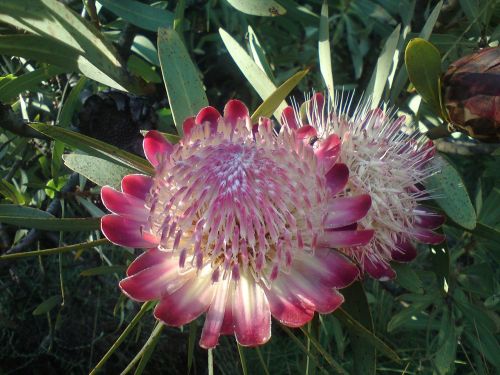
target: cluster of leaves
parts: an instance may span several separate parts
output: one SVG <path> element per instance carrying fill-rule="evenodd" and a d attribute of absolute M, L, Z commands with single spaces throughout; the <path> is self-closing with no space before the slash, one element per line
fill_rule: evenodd
<path fill-rule="evenodd" d="M 324 87 L 333 94 L 333 85 L 373 95 L 373 105 L 395 105 L 424 130 L 441 124 L 435 100 L 439 82 L 421 87 L 429 60 L 437 73 L 451 61 L 479 47 L 498 44 L 500 8 L 497 0 L 448 2 L 404 0 L 333 1 L 253 0 L 155 2 L 130 0 L 69 1 L 45 0 L 3 0 L 0 4 L 0 174 L 0 286 L 0 336 L 5 344 L 0 351 L 0 372 L 28 371 L 29 365 L 46 372 L 131 371 L 173 373 L 213 371 L 224 373 L 423 373 L 493 373 L 499 370 L 500 292 L 499 273 L 500 213 L 496 208 L 500 201 L 499 151 L 469 155 L 481 148 L 464 137 L 438 142 L 438 147 L 449 154 L 438 159 L 442 172 L 428 181 L 428 188 L 440 193 L 433 204 L 449 218 L 444 228 L 448 241 L 442 246 L 423 248 L 412 265 L 395 265 L 398 279 L 388 282 L 362 281 L 345 290 L 346 304 L 332 315 L 319 317 L 298 332 L 274 325 L 271 343 L 259 349 L 238 348 L 232 339 L 224 339 L 218 349 L 206 353 L 196 348 L 198 321 L 179 331 L 154 323 L 147 303 L 140 308 L 119 294 L 117 284 L 134 255 L 133 249 L 119 249 L 109 244 L 99 232 L 99 217 L 105 213 L 99 198 L 100 185 L 119 186 L 122 176 L 136 172 L 151 174 L 151 168 L 133 146 L 146 126 L 137 112 L 150 114 L 152 125 L 176 143 L 180 136 L 182 120 L 209 103 L 220 108 L 232 96 L 243 100 L 255 109 L 253 117 L 275 114 L 277 118 L 290 92 L 300 101 L 303 92 Z M 432 41 L 443 58 L 421 53 L 407 54 L 408 71 L 403 63 L 406 45 L 414 37 Z M 87 103 L 98 94 L 103 106 L 91 107 Z M 422 102 L 409 83 L 408 74 L 416 88 L 429 102 Z M 97 123 L 88 130 L 82 125 L 88 117 Z M 126 99 L 118 99 L 115 89 L 128 92 Z"/>

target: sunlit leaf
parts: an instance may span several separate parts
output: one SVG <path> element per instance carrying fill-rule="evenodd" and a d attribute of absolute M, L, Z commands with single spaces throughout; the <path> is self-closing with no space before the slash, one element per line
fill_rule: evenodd
<path fill-rule="evenodd" d="M 415 38 L 410 41 L 407 46 L 405 52 L 405 62 L 410 81 L 417 91 L 428 104 L 432 107 L 436 114 L 444 116 L 445 111 L 442 109 L 440 80 L 441 72 L 441 57 L 439 52 L 432 44 L 421 38 Z"/>
<path fill-rule="evenodd" d="M 333 103 L 335 102 L 334 97 L 334 85 L 332 69 L 331 54 L 329 32 L 329 27 L 328 4 L 326 0 L 324 0 L 322 5 L 321 12 L 319 28 L 319 32 L 318 49 L 320 70 L 329 95 Z"/>
<path fill-rule="evenodd" d="M 395 59 L 395 54 L 397 50 L 398 43 L 400 36 L 401 25 L 398 25 L 389 36 L 386 41 L 375 66 L 375 68 L 366 91 L 371 95 L 371 108 L 377 108 L 382 98 L 393 63 L 398 63 Z"/>
<path fill-rule="evenodd" d="M 163 77 L 167 92 L 174 120 L 178 133 L 182 135 L 182 125 L 184 120 L 189 117 L 195 116 L 201 108 L 208 106 L 208 102 L 202 82 L 200 78 L 200 74 L 194 65 L 185 46 L 176 31 L 165 29 L 158 29 L 158 51 Z"/>
<path fill-rule="evenodd" d="M 266 58 L 264 49 L 262 47 L 254 31 L 251 26 L 248 26 L 248 36 L 249 44 L 252 55 L 255 62 L 266 74 L 274 82 L 274 77 L 270 66 Z"/>
<path fill-rule="evenodd" d="M 273 92 L 254 112 L 251 117 L 252 122 L 256 123 L 261 116 L 268 117 L 276 110 L 289 94 L 297 85 L 300 81 L 309 71 L 309 69 L 306 69 L 295 74 L 286 81 Z"/>
<path fill-rule="evenodd" d="M 259 16 L 277 16 L 282 15 L 286 13 L 286 9 L 277 2 L 272 0 L 227 0 L 233 7 L 242 12 L 247 14 Z"/>
<path fill-rule="evenodd" d="M 14 185 L 7 181 L 2 179 L 1 181 L 0 179 L 0 196 L 3 196 L 15 204 L 21 205 L 25 203 L 25 199 L 23 195 L 21 193 Z"/>
<path fill-rule="evenodd" d="M 21 56 L 48 62 L 54 65 L 73 71 L 79 70 L 90 78 L 102 83 L 120 90 L 125 90 L 133 86 L 112 44 L 108 41 L 86 20 L 76 14 L 64 4 L 56 0 L 1 0 L 0 5 L 0 20 L 36 35 L 23 35 L 23 37 L 38 38 L 38 44 L 31 40 L 30 45 L 35 49 L 32 53 L 16 44 L 12 44 L 13 52 L 7 52 L 13 55 L 17 53 Z M 52 46 L 51 50 L 48 46 Z"/>
<path fill-rule="evenodd" d="M 119 189 L 121 185 L 121 181 L 125 175 L 136 173 L 133 169 L 113 163 L 101 158 L 83 154 L 73 153 L 71 154 L 67 154 L 63 156 L 64 162 L 66 166 L 76 172 L 81 174 L 100 186 L 108 185 L 117 189 Z"/>
<path fill-rule="evenodd" d="M 224 43 L 234 61 L 252 86 L 263 100 L 266 100 L 277 88 L 267 75 L 259 67 L 247 53 L 230 34 L 220 27 L 219 32 Z M 282 102 L 274 113 L 275 118 L 280 121 L 281 113 L 286 106 L 286 102 Z"/>

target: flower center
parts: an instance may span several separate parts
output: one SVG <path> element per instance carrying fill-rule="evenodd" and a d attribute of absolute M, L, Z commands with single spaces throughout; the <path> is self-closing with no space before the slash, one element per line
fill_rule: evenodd
<path fill-rule="evenodd" d="M 161 239 L 159 248 L 165 251 L 179 251 L 181 267 L 202 269 L 209 261 L 215 279 L 230 274 L 237 279 L 242 268 L 264 282 L 273 280 L 281 269 L 287 272 L 292 262 L 294 253 L 297 249 L 312 251 L 322 228 L 327 198 L 324 175 L 316 171 L 316 160 L 305 151 L 295 152 L 285 139 L 274 136 L 258 136 L 256 140 L 248 134 L 226 136 L 218 133 L 204 139 L 193 141 L 190 145 L 178 145 L 168 160 L 164 161 L 155 178 L 155 184 L 148 199 L 151 230 Z M 305 182 L 304 177 L 312 170 L 317 177 Z"/>

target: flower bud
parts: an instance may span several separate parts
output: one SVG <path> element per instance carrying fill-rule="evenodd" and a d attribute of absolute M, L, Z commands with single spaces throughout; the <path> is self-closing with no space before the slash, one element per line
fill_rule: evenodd
<path fill-rule="evenodd" d="M 449 115 L 450 121 L 456 128 L 472 137 L 485 142 L 500 142 L 500 47 L 482 49 L 478 52 L 466 56 L 452 63 L 443 77 L 443 91 L 444 103 Z"/>

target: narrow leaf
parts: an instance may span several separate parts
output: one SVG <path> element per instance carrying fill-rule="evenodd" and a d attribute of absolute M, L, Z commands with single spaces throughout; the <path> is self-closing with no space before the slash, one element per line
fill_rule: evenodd
<path fill-rule="evenodd" d="M 271 68 L 266 58 L 264 49 L 262 47 L 254 31 L 251 26 L 248 26 L 248 36 L 249 44 L 252 55 L 255 62 L 266 74 L 274 83 L 275 80 Z"/>
<path fill-rule="evenodd" d="M 0 223 L 3 223 L 17 226 L 25 228 L 32 228 L 41 230 L 52 231 L 78 232 L 83 231 L 98 230 L 100 227 L 100 218 L 66 218 L 62 219 L 56 218 L 49 218 L 17 217 L 12 217 L 0 216 Z"/>
<path fill-rule="evenodd" d="M 265 101 L 276 89 L 276 87 L 270 79 L 259 67 L 247 53 L 230 34 L 220 27 L 219 32 L 224 43 L 234 61 L 261 98 Z M 286 102 L 282 102 L 274 113 L 275 118 L 280 121 L 281 113 L 286 106 Z"/>
<path fill-rule="evenodd" d="M 192 61 L 187 50 L 176 31 L 160 28 L 158 31 L 158 51 L 163 77 L 167 92 L 175 124 L 179 134 L 182 134 L 182 126 L 185 119 L 196 115 L 201 108 L 208 106 L 208 102 L 202 82 L 200 78 L 199 73 Z"/>
<path fill-rule="evenodd" d="M 13 184 L 5 180 L 0 180 L 0 196 L 3 196 L 7 199 L 16 204 L 20 205 L 25 203 L 25 199 L 24 197 Z"/>
<path fill-rule="evenodd" d="M 36 316 L 37 315 L 41 315 L 47 313 L 59 304 L 60 304 L 62 300 L 60 295 L 54 295 L 45 300 L 36 307 L 32 314 Z"/>
<path fill-rule="evenodd" d="M 64 72 L 64 69 L 54 66 L 45 66 L 38 69 L 20 76 L 1 86 L 0 91 L 0 102 L 8 102 L 14 99 L 18 95 L 26 91 L 34 90 L 41 82 L 50 78 L 56 75 Z"/>
<path fill-rule="evenodd" d="M 367 313 L 368 305 L 363 289 L 359 283 L 356 283 L 351 286 L 342 290 L 342 293 L 345 297 L 346 301 L 342 308 L 338 309 L 334 312 L 334 316 L 347 326 L 347 328 L 362 339 L 360 342 L 364 342 L 372 346 L 389 358 L 396 362 L 400 362 L 400 359 L 396 352 L 392 349 L 373 333 L 373 328 L 371 321 L 371 314 Z M 356 352 L 359 346 L 355 346 Z M 367 355 L 368 351 L 364 350 Z M 370 371 L 374 370 L 372 367 Z"/>
<path fill-rule="evenodd" d="M 476 224 L 476 214 L 466 188 L 460 175 L 450 162 L 443 156 L 438 156 L 433 159 L 434 166 L 439 172 L 428 178 L 425 183 L 427 190 L 432 191 L 436 197 L 435 200 L 448 216 L 453 221 L 463 227 L 471 230 L 475 228 Z"/>
<path fill-rule="evenodd" d="M 0 260 L 14 260 L 27 257 L 38 256 L 50 255 L 68 252 L 77 251 L 102 245 L 105 245 L 111 243 L 106 239 L 101 239 L 99 240 L 93 241 L 71 245 L 55 248 L 40 250 L 25 252 L 8 254 L 0 255 Z"/>
<path fill-rule="evenodd" d="M 450 252 L 448 246 L 446 239 L 443 243 L 436 245 L 429 245 L 430 253 L 430 257 L 432 265 L 433 270 L 437 277 L 438 281 L 439 288 L 446 294 L 448 291 L 448 286 L 450 281 L 449 277 L 450 273 Z M 443 233 L 442 229 L 438 229 L 437 232 Z"/>
<path fill-rule="evenodd" d="M 67 167 L 84 176 L 95 183 L 100 186 L 108 185 L 117 189 L 119 189 L 121 185 L 121 181 L 125 175 L 136 173 L 133 169 L 119 165 L 98 157 L 83 154 L 73 153 L 62 156 Z"/>
<path fill-rule="evenodd" d="M 268 117 L 271 116 L 274 111 L 278 108 L 283 101 L 309 71 L 309 69 L 305 69 L 295 74 L 286 81 L 273 92 L 255 111 L 252 115 L 251 119 L 253 123 L 257 122 L 260 116 Z"/>
<path fill-rule="evenodd" d="M 100 157 L 104 156 L 111 159 L 116 160 L 143 173 L 149 174 L 153 174 L 153 169 L 149 163 L 144 159 L 136 155 L 127 152 L 101 141 L 63 128 L 40 123 L 33 123 L 29 125 L 36 130 L 54 139 L 60 140 L 70 146 L 74 147 L 91 155 Z"/>
<path fill-rule="evenodd" d="M 102 367 L 121 344 L 132 331 L 137 324 L 148 310 L 154 302 L 147 302 L 142 304 L 140 311 L 139 311 L 114 343 L 99 362 L 90 373 L 90 375 L 95 375 Z"/>
<path fill-rule="evenodd" d="M 130 23 L 146 30 L 152 31 L 156 32 L 160 27 L 172 27 L 174 17 L 173 13 L 163 9 L 145 4 L 138 1 L 130 0 L 98 0 L 103 6 Z"/>
<path fill-rule="evenodd" d="M 382 98 L 393 63 L 395 63 L 394 59 L 400 36 L 401 25 L 399 23 L 386 40 L 384 47 L 379 57 L 366 91 L 371 95 L 371 108 L 377 108 Z"/>
<path fill-rule="evenodd" d="M 126 267 L 124 266 L 116 265 L 112 265 L 114 266 L 101 266 L 84 270 L 80 274 L 80 276 L 92 276 L 105 275 L 113 273 L 120 273 L 124 272 Z"/>
<path fill-rule="evenodd" d="M 46 218 L 54 218 L 54 216 L 48 212 L 44 211 L 34 208 L 13 204 L 2 204 L 0 207 L 0 216 L 4 217 L 19 218 L 19 217 L 26 218 L 36 218 L 41 219 Z"/>
<path fill-rule="evenodd" d="M 60 1 L 54 0 L 30 0 L 29 2 L 16 0 L 1 0 L 0 5 L 0 20 L 36 35 L 23 35 L 27 37 L 37 37 L 45 43 L 58 42 L 60 46 L 47 51 L 46 57 L 50 57 L 50 52 L 57 56 L 65 55 L 63 48 L 72 52 L 66 55 L 66 63 L 77 67 L 84 74 L 92 79 L 120 90 L 132 85 L 114 47 L 95 28 L 90 22 L 81 17 Z M 33 43 L 32 47 L 37 50 L 40 46 Z M 66 66 L 64 65 L 53 64 L 59 66 Z"/>
<path fill-rule="evenodd" d="M 250 15 L 263 16 L 277 16 L 282 15 L 286 13 L 286 9 L 277 2 L 272 0 L 227 0 L 233 7 L 242 12 Z"/>
<path fill-rule="evenodd" d="M 328 4 L 326 0 L 324 0 L 321 10 L 319 29 L 319 36 L 318 47 L 320 71 L 332 102 L 335 103 L 334 96 L 334 85 L 332 68 L 331 55 L 329 32 L 329 25 Z"/>

